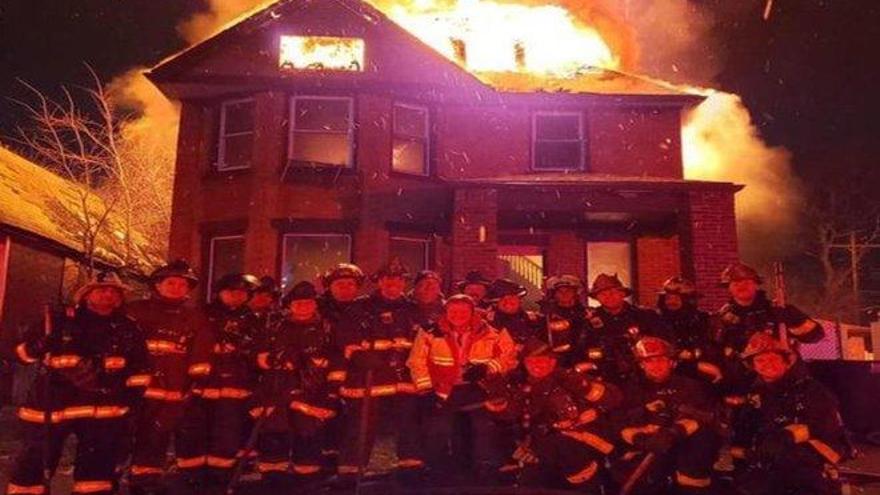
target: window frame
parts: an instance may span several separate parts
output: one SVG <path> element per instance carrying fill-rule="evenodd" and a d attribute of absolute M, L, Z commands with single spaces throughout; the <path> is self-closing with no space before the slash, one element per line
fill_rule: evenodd
<path fill-rule="evenodd" d="M 418 177 L 430 177 L 432 172 L 430 160 L 431 154 L 431 118 L 429 106 L 402 102 L 393 102 L 391 116 L 391 158 L 390 169 L 392 173 Z M 424 115 L 425 132 L 423 137 L 424 141 L 423 170 L 420 174 L 397 169 L 394 168 L 393 153 L 395 141 L 399 138 L 407 140 L 411 140 L 416 139 L 411 136 L 405 136 L 396 132 L 396 125 L 395 110 L 398 107 L 414 110 L 423 111 Z"/>
<path fill-rule="evenodd" d="M 424 246 L 424 255 L 423 264 L 424 268 L 419 268 L 419 271 L 432 269 L 431 263 L 432 245 L 432 240 L 430 236 L 421 237 L 417 236 L 401 234 L 402 235 L 394 234 L 389 235 L 389 250 L 390 252 L 391 243 L 395 241 L 414 242 L 422 243 Z M 408 269 L 413 270 L 413 267 L 407 267 Z"/>
<path fill-rule="evenodd" d="M 355 143 L 354 139 L 355 119 L 355 96 L 332 96 L 302 94 L 289 96 L 289 108 L 288 117 L 289 121 L 287 155 L 287 165 L 295 168 L 315 168 L 333 170 L 353 170 L 355 166 Z M 309 130 L 297 130 L 296 125 L 296 109 L 298 100 L 347 100 L 349 113 L 348 128 L 345 133 L 348 141 L 349 158 L 347 163 L 343 166 L 319 163 L 311 166 L 297 166 L 293 157 L 295 146 L 295 136 L 296 132 L 311 134 L 343 134 L 342 132 Z"/>
<path fill-rule="evenodd" d="M 217 148 L 217 159 L 214 165 L 214 169 L 219 172 L 223 172 L 239 170 L 246 170 L 251 168 L 251 165 L 243 166 L 225 166 L 226 150 L 226 139 L 229 137 L 236 137 L 248 135 L 255 136 L 256 119 L 255 121 L 256 99 L 252 97 L 223 100 L 220 106 L 220 117 Z M 242 103 L 254 103 L 254 128 L 247 132 L 242 132 L 230 134 L 225 134 L 227 115 L 227 107 Z"/>
<path fill-rule="evenodd" d="M 206 288 L 206 302 L 210 303 L 213 295 L 214 272 L 215 252 L 215 241 L 222 240 L 226 240 L 241 239 L 243 243 L 242 250 L 242 255 L 244 255 L 247 240 L 245 234 L 227 234 L 223 235 L 209 236 L 208 241 L 208 268 Z"/>
<path fill-rule="evenodd" d="M 586 163 L 586 147 L 584 113 L 580 111 L 533 111 L 531 118 L 532 123 L 531 148 L 531 157 L 530 170 L 537 172 L 561 172 L 584 171 Z M 578 127 L 579 161 L 577 167 L 565 168 L 552 168 L 536 167 L 538 137 L 537 136 L 537 122 L 539 117 L 552 117 L 555 116 L 559 117 L 566 116 L 577 116 Z M 555 140 L 541 139 L 540 141 L 545 142 L 568 143 L 573 142 L 573 140 Z"/>
<path fill-rule="evenodd" d="M 345 237 L 348 254 L 348 258 L 346 262 L 351 263 L 353 260 L 353 234 L 348 232 L 285 232 L 281 234 L 281 242 L 279 274 L 279 282 L 286 291 L 289 287 L 284 286 L 284 278 L 286 274 L 284 270 L 286 263 L 287 243 L 287 239 L 293 237 L 309 238 L 322 237 Z"/>

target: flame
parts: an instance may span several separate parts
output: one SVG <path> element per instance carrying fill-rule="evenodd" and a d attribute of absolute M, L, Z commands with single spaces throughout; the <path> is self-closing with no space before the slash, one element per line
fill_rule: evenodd
<path fill-rule="evenodd" d="M 279 67 L 286 69 L 345 70 L 352 71 L 363 71 L 364 43 L 363 39 L 321 36 L 281 36 Z"/>

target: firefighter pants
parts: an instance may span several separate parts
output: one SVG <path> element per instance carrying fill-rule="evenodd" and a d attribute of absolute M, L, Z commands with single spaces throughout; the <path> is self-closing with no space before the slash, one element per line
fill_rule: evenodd
<path fill-rule="evenodd" d="M 186 475 L 196 478 L 207 470 L 210 482 L 225 485 L 234 469 L 239 451 L 242 446 L 242 439 L 246 422 L 247 404 L 245 399 L 220 398 L 216 399 L 194 398 L 185 413 L 178 431 L 178 439 L 175 443 L 176 461 L 178 469 Z"/>
<path fill-rule="evenodd" d="M 256 414 L 256 423 L 260 429 L 257 440 L 258 460 L 257 469 L 266 478 L 275 478 L 287 477 L 291 472 L 298 478 L 305 481 L 318 475 L 321 469 L 322 434 L 327 422 L 312 414 L 299 410 L 274 409 L 265 420 L 259 417 L 262 411 Z"/>
<path fill-rule="evenodd" d="M 440 472 L 459 469 L 463 467 L 454 459 L 463 460 L 469 465 L 486 472 L 499 469 L 502 458 L 500 444 L 499 427 L 484 408 L 469 409 L 461 410 L 436 398 L 437 402 L 426 422 L 425 456 L 431 471 Z"/>
<path fill-rule="evenodd" d="M 376 430 L 382 420 L 390 420 L 394 426 L 397 443 L 398 468 L 402 470 L 421 469 L 424 465 L 420 438 L 422 433 L 418 412 L 420 395 L 401 393 L 396 395 L 372 397 L 368 402 L 363 399 L 347 399 L 343 410 L 342 425 L 342 437 L 340 441 L 339 474 L 344 476 L 357 474 L 361 464 L 367 465 L 375 440 Z M 361 429 L 362 421 L 366 425 L 366 429 L 362 434 Z M 369 402 L 368 411 L 364 411 L 364 405 Z M 363 434 L 363 446 L 361 440 Z"/>
<path fill-rule="evenodd" d="M 120 447 L 119 443 L 126 432 L 126 422 L 124 418 L 107 418 L 105 419 L 81 419 L 69 420 L 52 425 L 49 433 L 51 441 L 46 445 L 46 429 L 43 424 L 25 423 L 23 428 L 24 444 L 18 458 L 7 489 L 7 494 L 31 494 L 35 495 L 44 493 L 43 480 L 43 466 L 44 450 L 48 445 L 48 454 L 51 471 L 55 472 L 64 442 L 69 435 L 75 435 L 78 440 L 75 459 L 73 494 L 109 494 L 114 492 L 117 481 L 116 469 Z"/>
<path fill-rule="evenodd" d="M 613 448 L 612 444 L 599 435 L 587 432 L 571 432 L 570 436 L 559 431 L 531 438 L 528 449 L 534 455 L 525 458 L 513 459 L 522 463 L 523 469 L 521 480 L 522 485 L 547 488 L 566 489 L 576 489 L 580 492 L 594 490 L 600 486 L 604 467 L 604 456 Z M 514 457 L 521 457 L 516 452 Z"/>
<path fill-rule="evenodd" d="M 181 428 L 189 403 L 182 401 L 148 399 L 144 401 L 143 409 L 137 424 L 130 476 L 130 483 L 133 488 L 141 488 L 149 490 L 158 488 L 165 468 L 167 450 L 173 436 L 175 436 L 175 448 L 177 457 L 191 455 L 187 450 L 192 448 L 193 432 Z"/>
<path fill-rule="evenodd" d="M 783 454 L 779 459 L 766 463 L 760 467 L 751 466 L 743 470 L 735 479 L 736 493 L 742 495 L 836 495 L 840 493 L 841 488 L 836 475 L 836 469 L 831 465 L 809 445 L 797 445 Z"/>

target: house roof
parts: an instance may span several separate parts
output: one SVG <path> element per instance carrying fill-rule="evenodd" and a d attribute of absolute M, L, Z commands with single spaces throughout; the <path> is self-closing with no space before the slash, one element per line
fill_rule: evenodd
<path fill-rule="evenodd" d="M 468 186 L 513 187 L 523 186 L 532 187 L 540 186 L 555 187 L 600 187 L 604 186 L 658 189 L 689 189 L 712 188 L 732 189 L 736 191 L 743 189 L 742 185 L 726 182 L 720 182 L 689 180 L 679 178 L 646 176 L 622 176 L 606 174 L 553 172 L 539 172 L 541 173 L 513 174 L 478 178 L 444 179 L 450 184 L 467 187 Z"/>
<path fill-rule="evenodd" d="M 65 251 L 82 252 L 81 240 L 77 232 L 82 210 L 80 206 L 82 187 L 67 180 L 7 149 L 0 145 L 0 205 L 0 228 L 6 228 L 26 235 L 38 237 Z M 108 223 L 110 231 L 98 236 L 96 254 L 100 261 L 112 265 L 122 265 L 123 232 L 118 228 L 123 224 L 115 215 L 111 215 Z M 148 242 L 136 231 L 133 235 L 135 247 L 135 259 L 146 266 L 155 263 L 144 249 Z M 99 196 L 91 195 L 88 202 L 93 211 L 104 211 L 105 206 Z"/>
<path fill-rule="evenodd" d="M 355 13 L 366 22 L 405 33 L 409 39 L 455 68 L 464 75 L 500 93 L 519 94 L 527 93 L 583 95 L 655 97 L 678 99 L 685 104 L 703 99 L 703 97 L 671 84 L 647 77 L 614 70 L 590 67 L 570 78 L 548 77 L 530 73 L 512 72 L 472 72 L 454 62 L 422 41 L 412 33 L 390 19 L 382 12 L 363 0 L 323 0 L 334 2 Z M 278 0 L 264 2 L 233 20 L 208 39 L 170 56 L 158 63 L 148 74 L 152 80 L 165 82 L 186 69 L 189 64 L 197 60 L 219 44 L 241 33 L 253 32 L 287 12 L 312 4 L 305 0 Z"/>

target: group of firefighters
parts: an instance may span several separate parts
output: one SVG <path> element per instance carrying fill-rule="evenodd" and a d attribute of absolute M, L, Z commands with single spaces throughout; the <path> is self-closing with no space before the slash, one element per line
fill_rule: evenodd
<path fill-rule="evenodd" d="M 47 315 L 32 331 L 3 346 L 9 357 L 42 370 L 19 414 L 24 442 L 6 493 L 44 495 L 67 436 L 77 436 L 73 494 L 112 494 L 127 473 L 130 493 L 140 495 L 166 492 L 167 455 L 173 437 L 175 476 L 199 491 L 233 488 L 244 466 L 253 466 L 266 489 L 322 487 L 327 477 L 336 488 L 359 484 L 382 424 L 390 425 L 396 439 L 396 480 L 405 487 L 438 486 L 466 479 L 469 484 L 534 486 L 592 493 L 721 493 L 719 479 L 732 480 L 725 489 L 744 494 L 829 494 L 839 492 L 835 468 L 847 448 L 835 397 L 809 375 L 797 352 L 798 344 L 822 339 L 822 326 L 794 307 L 774 304 L 762 289 L 760 274 L 741 263 L 726 268 L 719 281 L 730 290 L 730 302 L 712 315 L 698 309 L 695 284 L 676 276 L 663 285 L 656 310 L 637 307 L 626 300 L 632 293 L 615 275 L 600 274 L 588 288 L 572 274 L 548 277 L 539 312 L 524 309 L 525 288 L 508 279 L 488 280 L 475 271 L 453 286 L 457 294 L 445 297 L 441 277 L 433 271 L 418 272 L 408 293 L 409 273 L 396 259 L 371 276 L 375 290 L 362 296 L 367 279 L 357 266 L 343 263 L 323 274 L 320 291 L 310 282 L 299 282 L 283 294 L 272 278 L 230 273 L 213 284 L 213 302 L 201 309 L 189 301 L 199 279 L 186 262 L 176 260 L 152 272 L 148 299 L 126 302 L 128 289 L 114 273 L 101 273 L 75 293 L 73 307 Z M 584 295 L 597 301 L 598 307 L 585 306 Z"/>

